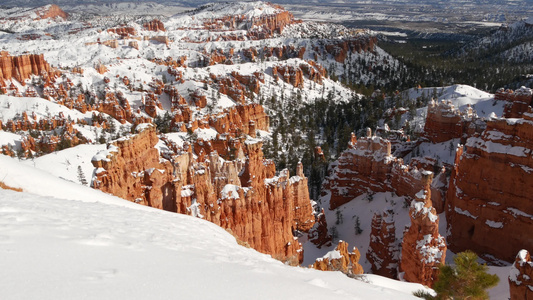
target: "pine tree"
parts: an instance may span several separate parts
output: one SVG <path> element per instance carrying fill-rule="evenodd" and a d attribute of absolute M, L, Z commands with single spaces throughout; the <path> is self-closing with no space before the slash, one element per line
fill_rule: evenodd
<path fill-rule="evenodd" d="M 354 223 L 355 234 L 357 235 L 361 234 L 363 230 L 361 228 L 360 220 L 358 216 L 355 216 L 355 225 Z"/>
<path fill-rule="evenodd" d="M 78 166 L 78 179 L 82 185 L 87 185 L 88 183 L 86 179 L 82 169 L 81 166 Z"/>
<path fill-rule="evenodd" d="M 478 255 L 468 250 L 457 254 L 454 260 L 455 266 L 443 265 L 439 267 L 440 272 L 439 277 L 433 288 L 437 295 L 434 297 L 421 291 L 416 292 L 415 295 L 426 299 L 435 299 L 439 300 L 450 299 L 470 299 L 474 300 L 489 299 L 486 289 L 496 286 L 499 280 L 498 276 L 494 274 L 487 274 L 488 266 L 477 263 Z"/>

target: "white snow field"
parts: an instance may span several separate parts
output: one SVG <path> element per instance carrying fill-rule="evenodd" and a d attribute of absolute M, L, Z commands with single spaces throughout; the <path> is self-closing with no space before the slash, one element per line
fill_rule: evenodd
<path fill-rule="evenodd" d="M 287 266 L 269 256 L 238 245 L 233 237 L 222 228 L 200 219 L 141 206 L 62 179 L 11 158 L 0 155 L 0 180 L 9 186 L 24 188 L 22 193 L 0 189 L 0 299 L 240 299 L 417 299 L 410 293 L 423 287 L 418 284 L 405 283 L 371 275 L 365 278 L 373 284 L 349 278 L 339 272 L 323 272 L 304 268 Z"/>

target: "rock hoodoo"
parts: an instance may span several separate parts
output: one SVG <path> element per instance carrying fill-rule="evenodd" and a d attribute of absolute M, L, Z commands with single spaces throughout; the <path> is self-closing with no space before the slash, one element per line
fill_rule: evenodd
<path fill-rule="evenodd" d="M 156 19 L 152 20 L 152 21 L 144 23 L 143 26 L 146 30 L 153 31 L 166 31 L 164 25 L 160 20 Z"/>
<path fill-rule="evenodd" d="M 469 138 L 465 146 L 458 149 L 447 195 L 446 215 L 449 233 L 448 240 L 450 249 L 457 252 L 469 249 L 478 253 L 489 253 L 497 258 L 512 261 L 519 250 L 525 248 L 533 248 L 533 241 L 522 237 L 533 231 L 533 208 L 531 204 L 531 196 L 533 192 L 533 115 L 530 111 L 522 114 L 523 119 L 495 119 L 488 121 L 486 130 L 479 136 Z"/>
<path fill-rule="evenodd" d="M 529 252 L 526 250 L 520 250 L 511 269 L 509 277 L 510 297 L 511 300 L 529 300 L 533 299 L 533 263 L 530 256 Z"/>
<path fill-rule="evenodd" d="M 430 195 L 430 186 L 433 176 L 432 172 L 424 171 L 423 176 L 424 189 L 415 195 L 415 200 L 411 202 L 410 213 L 411 224 L 403 236 L 402 249 L 402 253 L 400 269 L 404 274 L 403 278 L 408 281 L 421 283 L 431 287 L 438 277 L 439 265 L 443 264 L 445 260 L 446 248 L 447 250 L 445 239 L 438 233 L 438 224 L 439 218 L 435 210 L 432 206 Z"/>
<path fill-rule="evenodd" d="M 372 136 L 370 129 L 368 129 L 369 133 L 364 137 L 357 139 L 353 133 L 348 149 L 342 152 L 338 160 L 338 164 L 333 170 L 330 176 L 326 177 L 323 186 L 323 191 L 327 191 L 321 195 L 325 197 L 327 192 L 331 194 L 329 210 L 334 209 L 365 193 L 374 192 L 394 192 L 398 195 L 410 198 L 420 190 L 424 188 L 422 172 L 413 166 L 404 165 L 402 160 L 391 155 L 391 142 L 378 136 Z M 442 198 L 442 192 L 439 188 L 431 187 L 432 191 L 436 197 Z"/>
<path fill-rule="evenodd" d="M 396 230 L 393 217 L 393 212 L 385 210 L 383 213 L 375 213 L 372 219 L 369 249 L 367 252 L 366 257 L 371 264 L 372 273 L 390 278 L 396 279 L 398 266 L 399 246 L 396 240 L 395 230 Z"/>
<path fill-rule="evenodd" d="M 0 54 L 0 79 L 6 80 L 15 79 L 21 83 L 25 80 L 30 78 L 31 75 L 39 75 L 37 76 L 46 75 L 50 70 L 50 66 L 45 60 L 43 54 L 34 54 L 15 56 L 10 56 L 7 52 L 3 51 Z"/>
<path fill-rule="evenodd" d="M 321 211 L 316 217 L 315 225 L 308 235 L 310 241 L 314 244 L 320 249 L 324 245 L 328 247 L 331 246 L 332 236 L 328 232 L 328 230 L 326 218 L 323 207 Z"/>
<path fill-rule="evenodd" d="M 500 88 L 495 94 L 494 98 L 497 100 L 503 100 L 509 102 L 505 104 L 504 112 L 504 117 L 509 118 L 521 118 L 523 113 L 527 111 L 529 106 L 533 106 L 533 90 L 525 87 L 521 87 L 520 89 L 514 91 L 512 90 Z"/>
<path fill-rule="evenodd" d="M 314 226 L 314 217 L 308 192 L 307 183 L 301 164 L 297 169 L 297 174 L 291 177 L 286 169 L 281 171 L 279 176 L 275 176 L 275 167 L 272 162 L 264 159 L 260 142 L 247 142 L 233 144 L 239 148 L 235 150 L 238 160 L 228 161 L 223 159 L 214 151 L 195 159 L 190 146 L 186 144 L 182 150 L 170 144 L 168 148 L 177 151 L 162 153 L 164 160 L 159 155 L 158 150 L 154 147 L 158 141 L 154 127 L 148 124 L 140 124 L 138 128 L 139 133 L 129 138 L 120 139 L 109 145 L 107 150 L 93 157 L 93 165 L 97 168 L 93 182 L 93 187 L 101 190 L 138 203 L 170 211 L 187 214 L 203 218 L 231 231 L 240 240 L 261 252 L 270 254 L 279 259 L 297 263 L 303 259 L 301 245 L 295 240 L 293 233 L 298 231 L 307 232 Z"/>
<path fill-rule="evenodd" d="M 348 243 L 340 240 L 335 250 L 329 252 L 321 258 L 318 258 L 312 266 L 315 269 L 323 271 L 340 271 L 350 276 L 358 275 L 364 273 L 362 266 L 358 263 L 361 256 L 359 250 L 354 247 L 351 253 L 348 250 Z"/>
<path fill-rule="evenodd" d="M 424 136 L 429 139 L 432 143 L 439 143 L 456 138 L 462 138 L 463 143 L 468 136 L 472 136 L 476 132 L 481 133 L 484 129 L 484 123 L 475 122 L 476 119 L 472 107 L 468 106 L 465 111 L 462 112 L 453 105 L 450 101 L 446 102 L 444 100 L 437 104 L 433 99 L 429 104 L 424 130 Z"/>

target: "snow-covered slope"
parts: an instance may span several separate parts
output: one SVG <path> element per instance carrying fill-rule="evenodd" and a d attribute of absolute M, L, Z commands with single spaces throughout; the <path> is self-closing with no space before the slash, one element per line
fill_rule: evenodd
<path fill-rule="evenodd" d="M 415 299 L 411 291 L 423 288 L 419 285 L 398 282 L 373 276 L 367 278 L 372 284 L 349 278 L 339 272 L 325 272 L 284 265 L 268 256 L 238 245 L 232 236 L 219 227 L 200 219 L 136 205 L 85 187 L 73 184 L 22 164 L 11 158 L 0 156 L 0 176 L 8 185 L 22 187 L 26 192 L 20 193 L 0 189 L 0 264 L 0 287 L 3 299 L 118 299 L 166 299 L 178 297 L 185 299 L 355 299 Z"/>

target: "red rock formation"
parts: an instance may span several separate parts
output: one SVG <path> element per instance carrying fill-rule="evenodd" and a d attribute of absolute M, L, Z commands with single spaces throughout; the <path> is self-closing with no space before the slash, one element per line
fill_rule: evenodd
<path fill-rule="evenodd" d="M 162 43 L 168 46 L 169 45 L 171 41 L 170 40 L 167 36 L 152 36 L 154 37 L 150 37 L 150 40 L 156 41 L 160 43 Z"/>
<path fill-rule="evenodd" d="M 438 233 L 438 222 L 439 218 L 435 210 L 432 206 L 430 195 L 430 186 L 433 175 L 430 171 L 425 171 L 423 175 L 424 189 L 417 193 L 414 201 L 411 202 L 410 212 L 411 224 L 404 234 L 402 244 L 402 255 L 400 269 L 404 274 L 403 278 L 408 281 L 420 283 L 431 287 L 438 277 L 439 267 L 445 260 L 446 248 L 447 250 L 445 239 Z"/>
<path fill-rule="evenodd" d="M 448 239 L 450 250 L 457 252 L 469 249 L 481 254 L 488 253 L 500 259 L 511 261 L 519 250 L 525 248 L 533 248 L 533 240 L 522 238 L 533 231 L 533 207 L 530 202 L 533 191 L 533 161 L 531 157 L 533 149 L 533 112 L 522 113 L 523 119 L 494 119 L 487 122 L 487 127 L 481 136 L 469 138 L 465 146 L 458 149 L 447 195 L 446 214 L 449 234 Z"/>
<path fill-rule="evenodd" d="M 160 101 L 159 101 L 154 93 L 150 92 L 144 97 L 142 101 L 144 104 L 145 111 L 150 117 L 155 118 L 157 115 L 157 108 L 162 109 L 162 105 Z"/>
<path fill-rule="evenodd" d="M 67 14 L 58 6 L 54 4 L 50 4 L 52 5 L 47 5 L 36 9 L 35 12 L 37 16 L 37 17 L 33 19 L 44 19 L 48 18 L 52 19 L 59 18 L 57 17 L 62 18 L 66 20 L 68 18 L 68 14 Z"/>
<path fill-rule="evenodd" d="M 283 81 L 290 84 L 294 86 L 294 87 L 303 88 L 303 74 L 302 70 L 298 67 L 292 66 L 274 66 L 272 72 L 274 77 L 276 78 L 277 74 L 280 74 Z"/>
<path fill-rule="evenodd" d="M 105 67 L 106 66 L 100 63 L 95 65 L 95 68 L 98 73 L 103 74 L 107 72 L 109 70 Z"/>
<path fill-rule="evenodd" d="M 139 134 L 128 139 L 122 139 L 111 144 L 106 152 L 100 153 L 93 158 L 93 164 L 97 169 L 93 183 L 94 187 L 138 203 L 199 217 L 229 229 L 239 240 L 264 253 L 268 253 L 279 259 L 297 262 L 303 258 L 300 244 L 294 241 L 293 230 L 307 231 L 315 224 L 307 188 L 307 180 L 303 175 L 301 166 L 296 176 L 290 178 L 287 170 L 282 171 L 278 177 L 274 177 L 275 168 L 272 162 L 264 160 L 260 143 L 245 143 L 239 151 L 241 160 L 223 161 L 215 151 L 204 156 L 204 162 L 195 161 L 188 145 L 188 151 L 175 153 L 164 153 L 165 160 L 161 160 L 157 149 L 153 148 L 158 141 L 154 127 L 142 124 L 138 126 Z"/>
<path fill-rule="evenodd" d="M 118 48 L 119 45 L 117 40 L 115 39 L 111 39 L 113 40 L 109 40 L 102 42 L 102 44 L 111 48 Z"/>
<path fill-rule="evenodd" d="M 326 70 L 320 65 L 312 61 L 308 61 L 308 64 L 300 64 L 300 68 L 307 77 L 311 80 L 317 83 L 321 84 L 323 79 L 326 75 Z"/>
<path fill-rule="evenodd" d="M 133 36 L 137 35 L 135 28 L 131 27 L 119 27 L 115 28 L 111 28 L 107 30 L 109 33 L 113 33 L 118 35 L 124 38 L 126 37 Z"/>
<path fill-rule="evenodd" d="M 393 158 L 390 152 L 390 144 L 387 140 L 377 137 L 366 137 L 355 141 L 355 136 L 353 136 L 353 140 L 348 149 L 343 152 L 339 158 L 338 165 L 330 176 L 324 181 L 323 191 L 331 191 L 330 205 L 329 209 L 332 210 L 350 201 L 357 196 L 370 191 L 379 192 L 383 192 L 389 190 L 386 185 L 387 177 L 391 172 L 392 162 Z"/>
<path fill-rule="evenodd" d="M 505 90 L 501 87 L 495 94 L 495 100 L 499 100 L 508 101 L 504 108 L 504 117 L 509 118 L 520 118 L 524 112 L 528 112 L 528 107 L 533 105 L 533 89 L 522 87 L 515 91 L 509 90 Z"/>
<path fill-rule="evenodd" d="M 143 24 L 143 26 L 146 30 L 153 31 L 166 31 L 164 25 L 160 20 L 156 19 L 155 19 L 151 21 Z"/>
<path fill-rule="evenodd" d="M 314 243 L 319 249 L 324 245 L 327 247 L 331 246 L 332 236 L 328 232 L 327 223 L 323 207 L 320 213 L 315 217 L 315 226 L 309 233 L 308 237 L 310 242 Z"/>
<path fill-rule="evenodd" d="M 484 123 L 480 124 L 475 122 L 476 118 L 471 107 L 469 105 L 465 112 L 461 112 L 449 101 L 445 103 L 444 100 L 437 105 L 433 100 L 428 106 L 428 111 L 424 131 L 424 136 L 434 143 L 438 143 L 457 138 L 462 138 L 463 143 L 466 139 L 466 138 L 480 132 L 484 129 Z"/>
<path fill-rule="evenodd" d="M 133 113 L 129 104 L 129 103 L 122 93 L 120 92 L 116 94 L 107 92 L 105 96 L 104 100 L 96 102 L 94 109 L 100 112 L 106 113 L 114 118 L 121 123 L 124 124 L 127 122 L 133 122 Z"/>
<path fill-rule="evenodd" d="M 371 264 L 372 273 L 390 278 L 396 279 L 397 275 L 399 250 L 395 235 L 395 228 L 393 216 L 393 213 L 385 211 L 382 214 L 378 213 L 374 214 L 372 220 L 369 249 L 366 254 L 366 257 Z"/>
<path fill-rule="evenodd" d="M 187 67 L 186 63 L 187 57 L 188 56 L 181 56 L 175 59 L 169 56 L 164 60 L 157 58 L 152 59 L 152 63 L 153 62 L 160 65 L 164 65 L 170 67 L 172 67 L 168 69 L 173 69 L 181 67 Z"/>
<path fill-rule="evenodd" d="M 325 47 L 326 51 L 333 56 L 336 61 L 340 63 L 344 62 L 349 52 L 369 52 L 374 50 L 374 47 L 377 42 L 377 38 L 372 36 L 360 35 L 362 36 L 354 37 L 349 39 L 335 40 L 331 40 Z"/>
<path fill-rule="evenodd" d="M 280 34 L 287 25 L 300 22 L 294 19 L 294 16 L 280 6 L 271 4 L 266 4 L 272 6 L 277 9 L 277 12 L 269 15 L 263 15 L 256 17 L 249 18 L 243 15 L 234 15 L 204 20 L 203 23 L 204 28 L 211 31 L 232 30 L 246 27 L 247 28 L 251 28 L 247 33 L 248 38 L 256 40 L 269 38 L 275 34 Z"/>
<path fill-rule="evenodd" d="M 516 257 L 515 261 L 511 269 L 509 277 L 510 297 L 511 300 L 529 300 L 533 299 L 533 265 L 529 252 L 526 250 L 521 250 Z"/>
<path fill-rule="evenodd" d="M 137 41 L 130 41 L 128 44 L 128 46 L 136 49 L 139 50 L 139 46 Z"/>
<path fill-rule="evenodd" d="M 35 54 L 15 56 L 10 56 L 5 50 L 0 53 L 0 79 L 9 80 L 13 78 L 22 83 L 25 80 L 30 78 L 30 75 L 46 75 L 51 69 L 48 63 L 44 59 L 43 54 Z"/>
<path fill-rule="evenodd" d="M 191 93 L 190 92 L 190 96 L 193 102 L 197 107 L 202 108 L 206 107 L 207 103 L 207 98 L 203 93 L 201 90 L 198 89 Z"/>
<path fill-rule="evenodd" d="M 361 256 L 358 249 L 355 246 L 351 252 L 348 251 L 348 243 L 340 240 L 335 250 L 329 252 L 323 257 L 317 259 L 312 267 L 315 269 L 323 271 L 340 271 L 348 275 L 356 275 L 363 274 L 363 267 L 358 263 Z"/>

